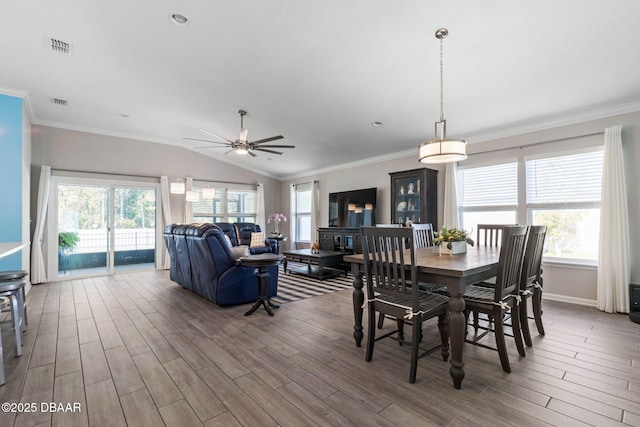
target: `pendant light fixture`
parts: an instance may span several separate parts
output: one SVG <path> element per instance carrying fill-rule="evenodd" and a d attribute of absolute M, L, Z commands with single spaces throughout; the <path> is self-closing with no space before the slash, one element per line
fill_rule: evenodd
<path fill-rule="evenodd" d="M 184 181 L 180 178 L 178 178 L 176 182 L 172 182 L 170 185 L 170 193 L 173 194 L 185 194 L 185 189 L 186 189 Z"/>
<path fill-rule="evenodd" d="M 423 163 L 445 163 L 461 161 L 467 158 L 466 149 L 466 140 L 446 140 L 446 121 L 444 117 L 443 86 L 443 39 L 448 36 L 448 30 L 445 28 L 439 28 L 435 34 L 436 38 L 440 40 L 440 121 L 435 123 L 435 139 L 422 143 L 419 147 L 419 161 Z"/>

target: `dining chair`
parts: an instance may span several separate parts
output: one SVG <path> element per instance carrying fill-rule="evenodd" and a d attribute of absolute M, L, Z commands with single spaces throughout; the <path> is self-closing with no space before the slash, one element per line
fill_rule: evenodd
<path fill-rule="evenodd" d="M 519 298 L 520 282 L 529 226 L 512 226 L 501 229 L 502 238 L 495 287 L 491 288 L 484 286 L 472 285 L 468 286 L 464 295 L 466 317 L 471 311 L 488 314 L 492 318 L 492 322 L 486 327 L 487 331 L 480 335 L 476 333 L 473 339 L 465 341 L 472 344 L 498 351 L 502 367 L 505 372 L 511 372 L 505 339 L 504 322 L 505 313 L 510 309 L 513 335 L 520 356 L 525 356 L 525 351 L 522 335 L 520 331 Z M 494 332 L 496 349 L 484 344 L 480 341 L 488 332 Z"/>
<path fill-rule="evenodd" d="M 433 225 L 430 223 L 426 223 L 422 224 L 414 224 L 411 226 L 415 231 L 415 247 L 420 248 L 434 246 L 434 234 Z M 421 290 L 432 292 L 441 288 L 441 285 L 420 283 Z M 378 320 L 378 330 L 383 328 L 385 316 L 381 314 Z"/>
<path fill-rule="evenodd" d="M 382 227 L 361 227 L 361 231 L 366 280 L 366 289 L 368 320 L 368 332 L 365 358 L 368 362 L 372 360 L 375 341 L 385 338 L 391 338 L 404 344 L 411 346 L 411 356 L 409 382 L 414 383 L 416 378 L 417 360 L 440 348 L 443 360 L 447 361 L 449 354 L 449 341 L 447 329 L 448 297 L 420 290 L 418 283 L 417 257 L 415 249 L 416 231 L 413 227 L 400 228 Z M 422 323 L 434 317 L 438 317 L 438 326 L 442 343 L 428 350 L 420 349 Z M 376 313 L 393 316 L 397 319 L 397 329 L 376 338 Z M 412 325 L 411 343 L 405 341 L 403 331 L 405 322 Z"/>
<path fill-rule="evenodd" d="M 502 239 L 502 232 L 504 228 L 514 224 L 506 225 L 508 224 L 478 224 L 477 227 L 476 246 L 485 246 L 496 247 L 501 245 Z"/>
<path fill-rule="evenodd" d="M 528 300 L 531 295 L 533 317 L 540 335 L 545 335 L 542 320 L 542 311 L 541 307 L 542 287 L 542 276 L 541 263 L 547 229 L 547 226 L 530 226 L 524 258 L 520 283 L 520 293 L 521 299 L 519 312 L 520 318 L 520 324 L 524 341 L 527 346 L 532 347 L 532 340 L 528 320 Z"/>
<path fill-rule="evenodd" d="M 415 247 L 418 248 L 429 247 L 434 246 L 434 231 L 432 223 L 425 223 L 423 224 L 413 224 L 412 227 L 416 232 Z"/>

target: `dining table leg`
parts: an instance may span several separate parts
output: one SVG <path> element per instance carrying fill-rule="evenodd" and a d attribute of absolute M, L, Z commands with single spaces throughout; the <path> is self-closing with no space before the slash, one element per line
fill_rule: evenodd
<path fill-rule="evenodd" d="M 466 320 L 464 315 L 465 303 L 461 293 L 458 292 L 450 297 L 448 304 L 450 312 L 449 315 L 449 331 L 450 339 L 451 361 L 450 375 L 453 380 L 454 388 L 461 389 L 461 384 L 465 376 L 463 357 L 463 352 L 466 324 Z"/>
<path fill-rule="evenodd" d="M 353 335 L 355 339 L 357 347 L 360 347 L 363 337 L 363 328 L 362 324 L 364 299 L 363 284 L 363 272 L 360 271 L 358 264 L 352 263 L 352 274 L 354 275 L 353 286 L 353 302 L 354 318 L 355 322 Z"/>

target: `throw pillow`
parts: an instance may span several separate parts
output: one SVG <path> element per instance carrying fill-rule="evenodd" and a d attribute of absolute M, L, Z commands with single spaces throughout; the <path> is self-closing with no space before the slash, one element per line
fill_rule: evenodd
<path fill-rule="evenodd" d="M 242 246 L 232 247 L 230 249 L 234 259 L 237 259 L 244 256 L 250 256 L 249 247 L 245 245 L 240 245 Z"/>
<path fill-rule="evenodd" d="M 229 248 L 233 248 L 233 246 L 231 240 L 229 236 L 225 234 L 224 236 L 226 241 Z"/>
<path fill-rule="evenodd" d="M 266 246 L 265 243 L 265 236 L 264 232 L 252 232 L 251 234 L 251 238 L 250 247 L 253 248 L 262 247 Z"/>

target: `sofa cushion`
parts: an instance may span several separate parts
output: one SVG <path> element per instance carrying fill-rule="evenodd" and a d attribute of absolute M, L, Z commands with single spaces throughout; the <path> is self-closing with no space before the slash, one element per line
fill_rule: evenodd
<path fill-rule="evenodd" d="M 241 246 L 231 247 L 231 252 L 234 258 L 237 259 L 243 256 L 250 256 L 249 247 L 245 245 L 239 245 Z"/>
<path fill-rule="evenodd" d="M 251 235 L 250 247 L 253 248 L 263 247 L 266 246 L 265 243 L 265 237 L 264 232 L 252 232 Z"/>
<path fill-rule="evenodd" d="M 229 248 L 233 248 L 233 245 L 231 240 L 229 236 L 225 234 L 224 237 L 229 247 Z"/>

